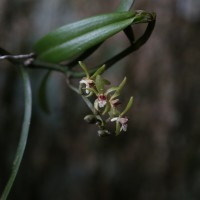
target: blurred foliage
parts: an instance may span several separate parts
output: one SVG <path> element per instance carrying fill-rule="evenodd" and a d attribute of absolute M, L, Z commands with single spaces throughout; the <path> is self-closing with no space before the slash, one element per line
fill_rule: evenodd
<path fill-rule="evenodd" d="M 200 83 L 199 79 L 200 73 L 199 64 L 200 50 L 199 27 L 200 19 L 197 14 L 192 18 L 197 11 L 196 1 L 186 0 L 180 4 L 180 0 L 148 1 L 136 1 L 134 9 L 155 10 L 158 18 L 154 33 L 146 45 L 105 73 L 112 81 L 118 83 L 126 73 L 129 81 L 127 91 L 123 94 L 126 101 L 131 93 L 135 98 L 128 132 L 116 138 L 112 137 L 101 139 L 96 135 L 96 130 L 84 123 L 83 118 L 88 111 L 77 95 L 67 88 L 64 78 L 58 73 L 53 74 L 48 85 L 48 91 L 51 114 L 47 115 L 38 108 L 38 98 L 33 99 L 33 116 L 30 135 L 24 159 L 9 199 L 38 199 L 46 199 L 50 200 L 59 199 L 88 200 L 99 199 L 154 200 L 199 199 L 200 179 L 200 144 L 199 139 L 200 127 L 199 123 L 200 115 Z M 12 1 L 0 0 L 0 45 L 14 53 L 27 52 L 37 39 L 49 31 L 64 24 L 89 16 L 106 12 L 110 12 L 111 8 L 115 9 L 119 1 L 85 0 L 68 1 L 56 0 L 18 0 Z M 2 191 L 10 172 L 10 168 L 19 137 L 16 133 L 20 132 L 23 109 L 23 96 L 22 84 L 14 67 L 5 61 L 1 63 L 0 72 L 0 158 L 0 190 Z M 129 42 L 120 35 L 103 45 L 102 50 L 97 51 L 92 58 L 87 60 L 87 65 L 93 66 L 97 60 L 101 60 L 118 51 L 112 44 L 116 42 L 122 47 Z M 43 75 L 43 70 L 35 71 L 30 70 L 33 92 L 33 96 L 37 96 L 39 84 Z M 113 77 L 113 72 L 120 75 Z"/>

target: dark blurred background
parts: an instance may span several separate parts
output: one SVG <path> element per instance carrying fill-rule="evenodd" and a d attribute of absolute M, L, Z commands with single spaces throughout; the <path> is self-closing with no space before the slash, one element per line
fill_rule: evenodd
<path fill-rule="evenodd" d="M 45 72 L 44 70 L 29 70 L 33 91 L 33 114 L 30 134 L 24 158 L 11 193 L 8 199 L 33 200 L 129 200 L 196 200 L 200 198 L 200 77 L 200 0 L 155 0 L 149 1 L 141 0 L 135 2 L 134 9 L 141 9 L 157 12 L 157 23 L 154 31 L 148 42 L 141 48 L 114 66 L 104 75 L 115 84 L 119 83 L 126 74 L 128 82 L 121 97 L 125 105 L 132 94 L 135 98 L 134 104 L 129 114 L 129 124 L 128 131 L 117 137 L 98 138 L 96 131 L 96 127 L 86 124 L 83 118 L 89 111 L 80 97 L 68 88 L 62 75 L 58 73 L 53 73 L 48 85 L 48 93 L 51 115 L 44 114 L 39 107 L 37 95 L 39 85 Z M 34 42 L 49 31 L 67 23 L 97 14 L 114 11 L 120 0 L 14 0 L 10 1 L 0 0 L 0 46 L 13 53 L 29 53 Z M 17 145 L 23 117 L 23 86 L 17 68 L 6 61 L 1 61 L 0 67 L 0 191 L 2 191 L 9 176 Z M 86 61 L 87 65 L 92 66 L 100 63 L 129 44 L 122 33 L 110 40 L 92 57 Z M 142 26 L 135 26 L 135 30 L 142 30 Z"/>

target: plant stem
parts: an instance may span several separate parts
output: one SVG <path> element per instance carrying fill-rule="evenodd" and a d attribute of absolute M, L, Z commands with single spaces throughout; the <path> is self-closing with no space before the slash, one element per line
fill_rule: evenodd
<path fill-rule="evenodd" d="M 27 73 L 23 67 L 20 67 L 23 81 L 24 85 L 25 106 L 24 113 L 24 117 L 22 127 L 21 134 L 14 161 L 12 169 L 11 174 L 7 183 L 0 199 L 1 200 L 6 200 L 9 194 L 11 189 L 14 182 L 20 166 L 23 156 L 27 141 L 30 124 L 31 117 L 32 103 L 32 95 L 30 82 L 29 77 Z"/>
<path fill-rule="evenodd" d="M 68 70 L 69 69 L 65 66 L 64 66 L 57 64 L 48 63 L 37 60 L 34 61 L 27 66 L 31 68 L 36 68 L 45 69 L 57 71 L 64 73 L 66 73 Z"/>
<path fill-rule="evenodd" d="M 6 55 L 0 55 L 0 60 L 8 59 L 13 60 L 19 60 L 31 58 L 34 56 L 34 53 L 29 53 L 31 54 L 27 54 L 13 55 L 10 54 Z"/>

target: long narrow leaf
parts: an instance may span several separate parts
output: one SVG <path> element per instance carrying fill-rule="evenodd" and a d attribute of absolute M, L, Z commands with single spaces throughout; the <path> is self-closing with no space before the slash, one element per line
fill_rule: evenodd
<path fill-rule="evenodd" d="M 24 69 L 25 68 L 21 67 L 21 70 L 24 86 L 25 103 L 24 118 L 22 126 L 21 134 L 17 150 L 15 157 L 11 174 L 9 179 L 4 190 L 2 195 L 0 199 L 2 200 L 6 200 L 9 194 L 11 189 L 14 182 L 20 166 L 23 156 L 27 141 L 30 124 L 32 107 L 32 95 L 30 82 L 29 77 L 27 73 Z"/>
<path fill-rule="evenodd" d="M 120 116 L 121 118 L 124 114 L 125 116 L 125 113 L 129 110 L 133 103 L 134 98 L 132 96 L 129 100 L 129 101 L 126 107 L 122 113 L 121 112 Z"/>
<path fill-rule="evenodd" d="M 41 60 L 55 63 L 70 59 L 71 58 L 104 41 L 110 37 L 124 29 L 132 23 L 134 19 L 135 13 L 127 12 L 122 12 L 118 13 L 106 14 L 95 17 L 89 18 L 85 20 L 82 20 L 73 24 L 64 26 L 53 32 L 49 34 L 37 42 L 34 48 L 35 53 L 38 55 L 38 59 Z"/>
<path fill-rule="evenodd" d="M 107 39 L 122 30 L 129 25 L 132 21 L 132 19 L 127 19 L 125 21 L 110 25 L 104 27 L 93 31 L 89 33 L 82 35 L 76 38 L 66 42 L 62 44 L 52 48 L 45 52 L 40 55 L 39 58 L 41 60 L 55 63 L 64 61 L 73 57 L 78 54 L 83 52 L 89 48 Z"/>
<path fill-rule="evenodd" d="M 64 43 L 64 42 L 68 41 L 92 31 L 100 28 L 113 23 L 127 19 L 128 19 L 133 16 L 133 14 L 129 12 L 121 12 L 119 13 L 114 13 L 104 14 L 84 19 L 77 22 L 71 23 L 61 27 L 56 30 L 49 33 L 38 41 L 34 46 L 33 48 L 36 53 L 39 54 L 43 52 L 48 50 L 48 49 L 59 45 Z"/>

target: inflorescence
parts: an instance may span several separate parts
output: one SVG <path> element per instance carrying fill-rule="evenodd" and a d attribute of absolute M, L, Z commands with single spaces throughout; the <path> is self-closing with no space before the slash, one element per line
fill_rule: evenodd
<path fill-rule="evenodd" d="M 105 70 L 105 65 L 99 68 L 94 74 L 90 75 L 89 71 L 84 63 L 80 62 L 79 63 L 85 74 L 85 77 L 82 78 L 79 83 L 79 91 L 83 98 L 86 98 L 86 102 L 91 109 L 92 107 L 92 114 L 85 116 L 84 120 L 90 123 L 95 124 L 99 127 L 98 134 L 100 136 L 106 136 L 112 134 L 108 129 L 109 124 L 115 122 L 115 135 L 119 135 L 123 131 L 127 131 L 127 125 L 128 119 L 125 115 L 132 105 L 133 101 L 133 97 L 130 98 L 124 110 L 122 111 L 119 110 L 119 105 L 121 104 L 118 97 L 119 97 L 122 90 L 126 82 L 126 76 L 123 80 L 118 86 L 110 86 L 110 82 L 102 77 L 102 74 Z"/>

